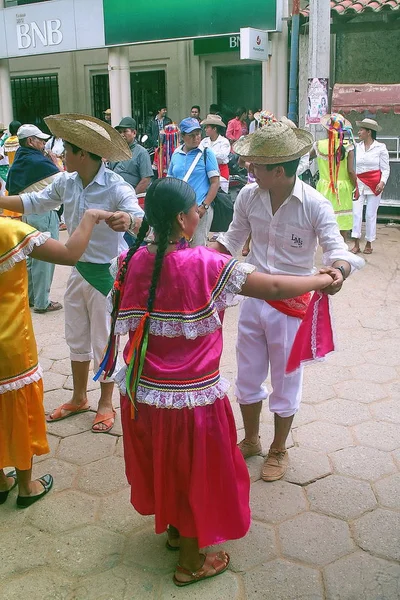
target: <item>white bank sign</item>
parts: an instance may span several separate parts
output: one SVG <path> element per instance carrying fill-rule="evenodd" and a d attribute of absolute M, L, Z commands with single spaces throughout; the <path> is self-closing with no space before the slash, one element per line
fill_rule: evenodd
<path fill-rule="evenodd" d="M 15 57 L 92 48 L 104 47 L 104 27 L 103 4 L 102 0 L 57 0 L 49 2 L 15 7 L 0 11 L 0 58 Z"/>

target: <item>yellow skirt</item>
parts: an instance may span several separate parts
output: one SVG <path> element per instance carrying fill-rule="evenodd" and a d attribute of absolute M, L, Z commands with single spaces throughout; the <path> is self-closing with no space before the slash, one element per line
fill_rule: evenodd
<path fill-rule="evenodd" d="M 33 455 L 43 455 L 50 451 L 46 435 L 46 425 L 43 401 L 43 383 L 42 379 L 17 390 L 0 394 L 0 469 L 8 466 L 12 466 L 20 470 L 27 470 L 31 468 L 31 463 Z"/>

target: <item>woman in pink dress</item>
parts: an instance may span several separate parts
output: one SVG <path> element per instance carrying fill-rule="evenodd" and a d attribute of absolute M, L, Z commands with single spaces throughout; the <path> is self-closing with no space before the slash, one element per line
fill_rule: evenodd
<path fill-rule="evenodd" d="M 227 395 L 228 383 L 220 376 L 219 366 L 222 349 L 222 323 L 225 309 L 238 293 L 264 299 L 291 297 L 329 285 L 333 280 L 327 273 L 306 277 L 274 276 L 254 272 L 254 267 L 205 247 L 190 248 L 188 243 L 199 221 L 195 193 L 187 183 L 173 178 L 156 180 L 147 191 L 144 218 L 135 246 L 119 258 L 119 268 L 113 291 L 112 326 L 110 340 L 101 368 L 109 376 L 116 365 L 118 335 L 130 333 L 124 352 L 125 367 L 116 375 L 121 391 L 121 405 L 126 472 L 131 488 L 131 501 L 136 510 L 143 515 L 155 514 L 155 533 L 168 532 L 167 549 L 180 551 L 173 581 L 179 587 L 222 573 L 229 565 L 229 556 L 223 551 L 200 554 L 200 548 L 245 536 L 250 526 L 249 477 L 246 465 L 237 446 L 235 422 Z M 155 241 L 146 247 L 141 246 L 149 226 L 154 228 Z"/>
<path fill-rule="evenodd" d="M 237 140 L 241 137 L 248 134 L 248 128 L 246 120 L 247 112 L 245 107 L 240 107 L 236 110 L 235 117 L 228 122 L 226 136 L 232 143 Z"/>

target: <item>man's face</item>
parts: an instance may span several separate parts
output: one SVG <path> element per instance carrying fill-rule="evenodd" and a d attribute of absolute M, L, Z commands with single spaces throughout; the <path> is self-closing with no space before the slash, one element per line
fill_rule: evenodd
<path fill-rule="evenodd" d="M 136 137 L 136 130 L 128 128 L 121 128 L 118 130 L 121 135 L 126 141 L 129 144 L 133 143 Z"/>
<path fill-rule="evenodd" d="M 81 153 L 79 152 L 75 154 L 73 153 L 72 148 L 68 142 L 64 141 L 64 157 L 65 167 L 67 171 L 71 173 L 78 171 L 79 167 L 81 163 Z"/>
<path fill-rule="evenodd" d="M 33 136 L 28 138 L 28 145 L 33 148 L 42 152 L 44 151 L 46 140 L 41 139 L 36 137 L 37 136 Z"/>
<path fill-rule="evenodd" d="M 257 183 L 261 189 L 265 190 L 269 190 L 273 184 L 276 179 L 277 172 L 277 168 L 272 170 L 267 170 L 266 165 L 264 164 L 251 163 L 249 169 L 255 178 Z"/>
<path fill-rule="evenodd" d="M 191 111 L 191 117 L 199 120 L 200 112 L 197 108 L 192 108 Z"/>
<path fill-rule="evenodd" d="M 190 133 L 184 134 L 182 134 L 182 137 L 187 150 L 189 150 L 194 149 L 198 147 L 201 141 L 201 130 L 200 128 L 195 130 Z"/>
<path fill-rule="evenodd" d="M 105 122 L 109 123 L 110 125 L 111 123 L 111 114 L 109 113 L 104 113 L 104 118 Z"/>
<path fill-rule="evenodd" d="M 167 108 L 161 108 L 159 112 L 159 114 L 160 118 L 164 118 L 167 114 Z"/>

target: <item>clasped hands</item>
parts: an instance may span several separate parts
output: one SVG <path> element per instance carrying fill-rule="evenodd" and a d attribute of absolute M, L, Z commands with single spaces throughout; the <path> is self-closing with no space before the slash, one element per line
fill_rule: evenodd
<path fill-rule="evenodd" d="M 321 290 L 325 293 L 329 295 L 333 295 L 340 291 L 343 284 L 343 277 L 341 271 L 334 267 L 324 267 L 319 270 L 319 273 L 324 274 L 329 274 L 332 278 L 332 283 L 326 287 Z"/>

